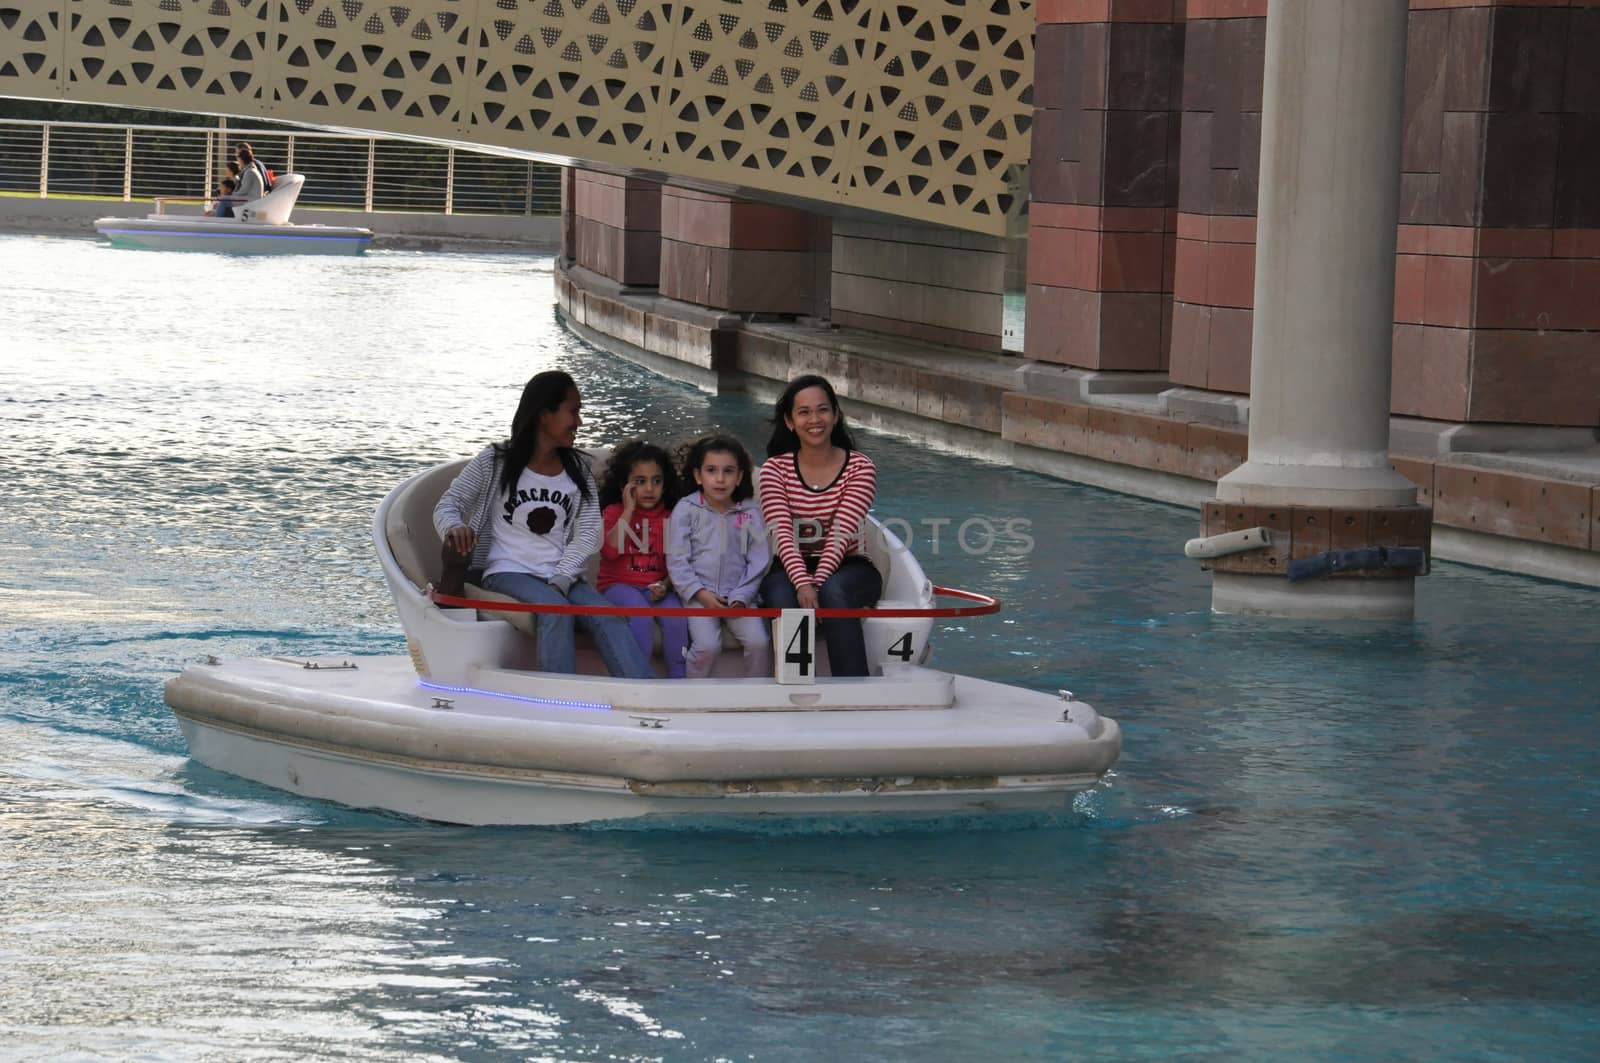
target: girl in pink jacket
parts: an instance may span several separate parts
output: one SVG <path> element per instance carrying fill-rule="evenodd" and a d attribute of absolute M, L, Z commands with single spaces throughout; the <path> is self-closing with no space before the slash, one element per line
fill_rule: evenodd
<path fill-rule="evenodd" d="M 665 450 L 639 439 L 619 444 L 607 465 L 599 489 L 603 528 L 597 588 L 606 599 L 619 606 L 681 607 L 681 601 L 672 589 L 667 570 L 667 520 L 680 495 L 679 478 Z M 663 656 L 669 678 L 682 678 L 685 673 L 684 653 L 688 636 L 687 621 L 682 617 L 645 617 L 628 617 L 629 628 L 647 660 L 652 654 L 655 624 L 661 627 Z"/>

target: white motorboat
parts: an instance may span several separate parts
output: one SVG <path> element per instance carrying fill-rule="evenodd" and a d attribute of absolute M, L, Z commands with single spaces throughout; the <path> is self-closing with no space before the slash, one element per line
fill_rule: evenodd
<path fill-rule="evenodd" d="M 276 179 L 272 191 L 257 199 L 234 204 L 234 217 L 166 213 L 170 203 L 199 203 L 204 201 L 158 196 L 155 211 L 143 218 L 105 217 L 96 220 L 95 229 L 115 246 L 160 250 L 208 251 L 235 254 L 361 254 L 374 238 L 370 228 L 291 223 L 289 219 L 305 182 L 302 174 L 286 174 Z"/>
<path fill-rule="evenodd" d="M 208 659 L 168 682 L 165 692 L 195 759 L 213 768 L 303 795 L 439 821 L 466 824 L 562 824 L 647 817 L 937 815 L 1067 808 L 1072 793 L 1095 785 L 1121 753 L 1119 725 L 1069 693 L 1047 694 L 925 667 L 937 593 L 908 549 L 875 521 L 867 538 L 868 553 L 886 576 L 879 614 L 863 621 L 869 653 L 880 674 L 864 678 L 828 677 L 825 647 L 816 646 L 814 683 L 742 678 L 742 656 L 730 643 L 710 679 L 611 679 L 591 648 L 580 651 L 580 675 L 536 672 L 528 613 L 497 611 L 510 601 L 468 585 L 475 608 L 453 608 L 431 589 L 440 572 L 440 542 L 431 522 L 436 501 L 463 463 L 423 471 L 392 491 L 377 509 L 372 535 L 407 637 L 409 657 Z"/>

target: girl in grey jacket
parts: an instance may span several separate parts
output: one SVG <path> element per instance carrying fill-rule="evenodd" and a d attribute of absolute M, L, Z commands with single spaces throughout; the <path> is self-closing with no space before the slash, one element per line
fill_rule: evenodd
<path fill-rule="evenodd" d="M 706 436 L 689 445 L 683 460 L 683 481 L 695 483 L 701 489 L 679 501 L 669 518 L 667 552 L 669 577 L 685 606 L 716 608 L 752 606 L 772 558 L 765 528 L 753 499 L 752 462 L 741 444 L 727 436 Z M 745 675 L 754 677 L 772 673 L 771 648 L 766 622 L 757 617 L 724 618 L 689 618 L 690 645 L 686 657 L 686 678 L 708 677 L 721 650 L 724 624 L 742 646 Z"/>

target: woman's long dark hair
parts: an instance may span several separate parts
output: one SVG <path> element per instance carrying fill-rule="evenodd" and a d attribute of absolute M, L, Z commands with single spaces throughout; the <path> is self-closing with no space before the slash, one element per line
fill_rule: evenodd
<path fill-rule="evenodd" d="M 570 375 L 560 370 L 548 370 L 535 375 L 525 385 L 512 425 L 511 437 L 494 446 L 502 459 L 502 487 L 508 499 L 514 495 L 519 478 L 536 451 L 540 415 L 556 410 L 577 387 Z M 577 486 L 581 498 L 587 502 L 590 497 L 587 466 L 576 449 L 558 447 L 558 454 L 564 470 Z"/>
<path fill-rule="evenodd" d="M 750 498 L 754 495 L 752 462 L 748 453 L 739 441 L 729 436 L 712 434 L 702 437 L 680 448 L 682 482 L 685 488 L 695 483 L 694 473 L 703 463 L 707 455 L 714 453 L 728 453 L 734 456 L 742 475 L 741 481 L 733 490 L 732 499 L 735 503 Z"/>
<path fill-rule="evenodd" d="M 848 450 L 856 449 L 847 427 L 844 413 L 840 407 L 833 386 L 825 377 L 815 374 L 806 374 L 792 380 L 776 402 L 772 433 L 767 445 L 767 457 L 798 451 L 800 443 L 797 434 L 787 425 L 786 418 L 791 417 L 797 393 L 808 388 L 819 387 L 825 392 L 837 416 L 830 438 L 832 445 Z"/>
<path fill-rule="evenodd" d="M 655 463 L 661 469 L 663 480 L 661 505 L 669 511 L 682 496 L 682 485 L 671 458 L 663 448 L 642 440 L 629 440 L 618 445 L 607 464 L 599 482 L 599 504 L 603 507 L 622 503 L 624 490 L 635 464 L 646 461 Z"/>

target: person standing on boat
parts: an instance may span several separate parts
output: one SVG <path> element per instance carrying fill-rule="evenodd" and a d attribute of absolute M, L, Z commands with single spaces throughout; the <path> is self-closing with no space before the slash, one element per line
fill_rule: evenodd
<path fill-rule="evenodd" d="M 599 549 L 602 516 L 594 477 L 574 445 L 581 422 L 581 395 L 569 374 L 553 370 L 537 374 L 525 385 L 508 440 L 480 450 L 444 492 L 434 510 L 434 523 L 447 553 L 466 558 L 469 579 L 481 569 L 481 586 L 528 604 L 604 607 L 610 604 L 581 577 L 587 560 Z M 536 613 L 538 669 L 547 672 L 576 672 L 575 621 L 590 634 L 611 676 L 643 679 L 653 675 L 623 618 L 610 616 Z"/>
<path fill-rule="evenodd" d="M 870 458 L 855 449 L 832 385 L 821 375 L 804 375 L 790 382 L 775 404 L 774 426 L 760 474 L 761 512 L 772 537 L 776 561 L 762 583 L 761 595 L 766 606 L 782 608 L 866 608 L 876 603 L 882 592 L 882 576 L 863 551 L 860 529 L 875 498 L 876 470 Z M 827 646 L 831 672 L 835 676 L 869 675 L 862 624 L 858 619 L 818 619 L 817 627 Z"/>

